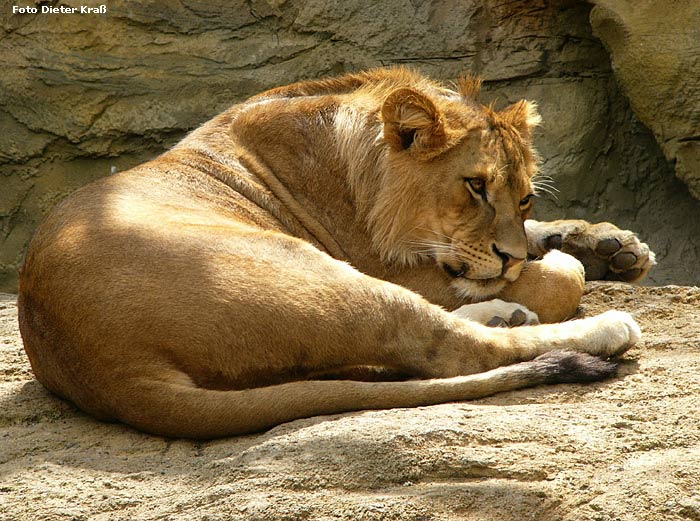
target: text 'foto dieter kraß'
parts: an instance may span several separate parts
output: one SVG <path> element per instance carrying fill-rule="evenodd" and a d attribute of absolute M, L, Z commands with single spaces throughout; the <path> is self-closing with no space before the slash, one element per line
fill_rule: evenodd
<path fill-rule="evenodd" d="M 95 14 L 107 14 L 107 6 L 104 4 L 96 7 L 80 6 L 51 6 L 47 5 L 37 6 L 12 6 L 12 14 Z"/>

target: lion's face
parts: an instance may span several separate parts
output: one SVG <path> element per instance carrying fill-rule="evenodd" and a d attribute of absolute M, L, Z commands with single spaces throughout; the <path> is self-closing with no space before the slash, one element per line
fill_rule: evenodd
<path fill-rule="evenodd" d="M 412 241 L 454 279 L 453 286 L 466 296 L 484 298 L 500 291 L 507 281 L 513 281 L 518 278 L 527 256 L 527 242 L 524 229 L 524 221 L 529 215 L 532 206 L 533 186 L 523 164 L 509 160 L 498 131 L 484 129 L 473 132 L 457 146 L 428 165 L 426 173 L 437 181 L 424 208 L 421 230 Z"/>
<path fill-rule="evenodd" d="M 527 244 L 524 223 L 531 211 L 534 188 L 532 180 L 537 168 L 535 155 L 530 146 L 530 130 L 538 118 L 532 105 L 522 101 L 500 113 L 464 100 L 420 98 L 419 106 L 414 91 L 403 106 L 392 110 L 404 121 L 392 127 L 391 112 L 384 107 L 384 137 L 391 146 L 387 161 L 389 190 L 405 200 L 400 202 L 402 218 L 411 223 L 403 229 L 402 244 L 418 256 L 432 258 L 453 280 L 453 285 L 463 297 L 486 298 L 500 291 L 508 282 L 518 279 L 527 256 Z"/>

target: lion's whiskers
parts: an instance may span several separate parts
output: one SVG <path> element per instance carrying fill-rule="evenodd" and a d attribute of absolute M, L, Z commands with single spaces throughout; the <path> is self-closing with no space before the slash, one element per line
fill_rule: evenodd
<path fill-rule="evenodd" d="M 451 244 L 452 239 L 453 238 L 440 232 L 435 231 L 430 229 L 421 227 L 420 226 L 416 226 L 412 229 L 415 230 L 423 231 L 431 233 L 448 240 Z"/>
<path fill-rule="evenodd" d="M 425 240 L 412 240 L 410 241 L 405 241 L 410 247 L 412 252 L 418 254 L 434 254 L 438 253 L 449 254 L 454 254 L 455 250 L 453 245 L 440 242 Z"/>
<path fill-rule="evenodd" d="M 545 175 L 538 175 L 533 181 L 533 186 L 535 190 L 535 194 L 539 195 L 540 192 L 546 193 L 558 201 L 557 193 L 560 191 L 554 186 L 554 180 L 551 176 Z"/>

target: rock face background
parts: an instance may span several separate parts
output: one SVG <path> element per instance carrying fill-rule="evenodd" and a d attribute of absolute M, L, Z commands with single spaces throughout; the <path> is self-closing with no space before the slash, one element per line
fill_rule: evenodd
<path fill-rule="evenodd" d="M 697 284 L 700 277 L 694 267 L 700 260 L 700 237 L 693 223 L 700 223 L 700 206 L 674 172 L 699 196 L 698 127 L 700 108 L 698 88 L 698 15 L 694 0 L 674 2 L 673 12 L 657 2 L 596 1 L 596 7 L 577 0 L 525 0 L 509 2 L 456 0 L 368 2 L 357 0 L 253 0 L 234 2 L 223 0 L 111 0 L 107 15 L 12 15 L 10 2 L 0 8 L 0 289 L 14 292 L 20 255 L 38 221 L 60 199 L 87 182 L 109 173 L 112 165 L 121 171 L 157 155 L 193 128 L 230 105 L 264 89 L 297 80 L 384 65 L 405 64 L 446 80 L 468 70 L 485 78 L 485 98 L 501 105 L 523 98 L 537 100 L 545 120 L 536 141 L 544 158 L 543 172 L 553 177 L 560 191 L 557 200 L 548 197 L 538 203 L 537 218 L 567 217 L 609 220 L 638 231 L 657 253 L 660 263 L 649 279 L 653 283 Z M 98 0 L 63 0 L 60 5 L 99 5 Z"/>
<path fill-rule="evenodd" d="M 594 33 L 610 51 L 615 74 L 639 119 L 652 130 L 666 157 L 675 162 L 676 173 L 688 186 L 694 196 L 700 199 L 700 104 L 696 103 L 700 96 L 700 48 L 700 7 L 694 0 L 683 0 L 665 3 L 651 0 L 595 0 L 596 6 L 590 15 Z"/>
<path fill-rule="evenodd" d="M 675 521 L 700 519 L 700 289 L 680 287 L 650 288 L 593 282 L 582 304 L 587 315 L 613 308 L 631 311 L 644 328 L 644 340 L 627 354 L 619 378 L 591 385 L 562 385 L 520 390 L 476 401 L 410 409 L 360 412 L 293 421 L 260 434 L 205 442 L 171 440 L 142 434 L 122 425 L 101 423 L 75 410 L 70 404 L 50 395 L 33 377 L 18 334 L 14 295 L 0 295 L 0 519 L 83 520 L 270 520 L 515 521 Z"/>

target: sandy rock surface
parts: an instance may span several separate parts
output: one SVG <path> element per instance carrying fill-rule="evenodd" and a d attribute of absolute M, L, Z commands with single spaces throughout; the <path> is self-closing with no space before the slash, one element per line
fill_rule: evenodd
<path fill-rule="evenodd" d="M 619 379 L 592 385 L 559 385 L 512 392 L 477 401 L 419 408 L 361 412 L 294 421 L 258 435 L 204 442 L 166 439 L 142 434 L 123 425 L 98 423 L 50 394 L 34 380 L 17 331 L 14 295 L 0 297 L 0 520 L 162 519 L 185 520 L 241 519 L 484 520 L 699 520 L 700 512 L 700 287 L 635 287 L 607 283 L 591 284 L 582 307 L 587 315 L 613 308 L 631 311 L 644 327 L 644 341 L 626 355 Z"/>

